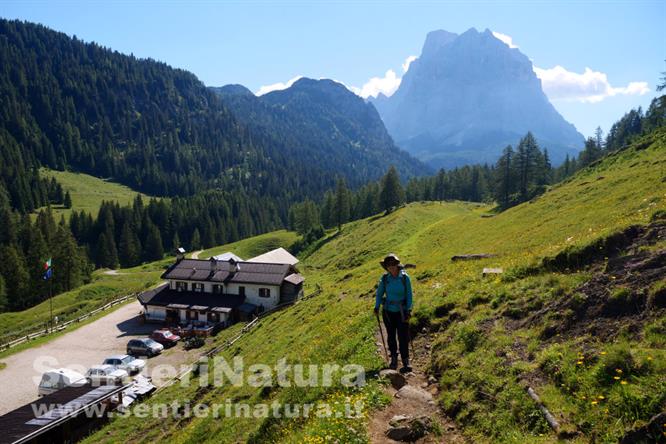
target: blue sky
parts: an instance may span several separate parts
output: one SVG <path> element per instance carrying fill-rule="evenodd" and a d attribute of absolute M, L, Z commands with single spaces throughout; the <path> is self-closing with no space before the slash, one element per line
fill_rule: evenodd
<path fill-rule="evenodd" d="M 606 132 L 611 124 L 633 107 L 649 105 L 666 64 L 666 1 L 413 1 L 331 1 L 327 2 L 209 1 L 176 2 L 136 1 L 0 1 L 0 16 L 37 22 L 87 41 L 93 41 L 124 53 L 153 58 L 193 72 L 208 86 L 241 83 L 256 92 L 267 86 L 286 82 L 299 76 L 333 78 L 365 94 L 394 90 L 404 72 L 403 65 L 409 56 L 418 56 L 427 32 L 438 29 L 461 33 L 473 26 L 481 31 L 487 28 L 511 38 L 512 43 L 532 60 L 544 84 L 544 89 L 556 108 L 586 136 L 592 134 L 598 124 Z"/>

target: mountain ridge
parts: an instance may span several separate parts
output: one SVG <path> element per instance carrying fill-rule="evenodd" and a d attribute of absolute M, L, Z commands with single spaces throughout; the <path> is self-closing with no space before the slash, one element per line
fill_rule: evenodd
<path fill-rule="evenodd" d="M 361 175 L 370 175 L 364 165 L 372 164 L 379 170 L 385 171 L 392 163 L 398 168 L 404 180 L 430 171 L 425 165 L 396 146 L 387 131 L 375 107 L 350 91 L 344 85 L 329 79 L 311 79 L 302 77 L 288 88 L 270 92 L 261 96 L 250 95 L 247 88 L 235 86 L 211 87 L 240 122 L 265 134 L 279 134 L 282 142 L 299 151 L 302 159 L 307 161 L 313 153 L 323 158 L 325 163 L 334 163 L 340 165 L 339 169 L 348 176 L 354 171 L 363 171 Z M 355 186 L 361 183 L 351 183 Z"/>
<path fill-rule="evenodd" d="M 574 126 L 564 120 L 548 100 L 527 56 L 496 38 L 488 28 L 483 33 L 471 28 L 459 35 L 440 30 L 431 32 L 427 35 L 421 55 L 411 63 L 397 91 L 390 97 L 382 96 L 369 100 L 375 104 L 389 132 L 399 146 L 435 167 L 443 166 L 448 168 L 466 163 L 491 162 L 497 159 L 502 149 L 510 144 L 515 146 L 520 138 L 529 131 L 533 132 L 541 145 L 547 147 L 555 163 L 561 163 L 567 154 L 574 156 L 583 144 L 583 136 L 576 131 Z"/>

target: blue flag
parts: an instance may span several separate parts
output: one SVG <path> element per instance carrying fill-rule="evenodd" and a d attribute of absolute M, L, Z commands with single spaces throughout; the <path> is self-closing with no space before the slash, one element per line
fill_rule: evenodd
<path fill-rule="evenodd" d="M 51 278 L 53 273 L 52 268 L 48 268 L 44 273 L 43 275 L 43 279 L 46 280 L 50 279 Z"/>

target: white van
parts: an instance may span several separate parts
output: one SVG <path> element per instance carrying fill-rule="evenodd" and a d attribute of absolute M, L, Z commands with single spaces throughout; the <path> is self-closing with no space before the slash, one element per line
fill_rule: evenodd
<path fill-rule="evenodd" d="M 38 389 L 38 396 L 44 396 L 53 393 L 63 388 L 71 386 L 77 387 L 85 385 L 88 382 L 85 376 L 72 370 L 65 368 L 60 368 L 47 371 L 42 376 Z"/>

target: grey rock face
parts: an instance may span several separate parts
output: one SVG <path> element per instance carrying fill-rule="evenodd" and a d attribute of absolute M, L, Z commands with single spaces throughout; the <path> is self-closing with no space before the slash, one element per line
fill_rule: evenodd
<path fill-rule="evenodd" d="M 517 49 L 512 49 L 495 37 L 490 30 L 478 32 L 473 28 L 460 35 L 439 30 L 428 34 L 420 57 L 413 61 L 398 90 L 390 97 L 381 96 L 372 100 L 397 144 L 435 168 L 444 167 L 448 168 L 465 164 L 496 161 L 505 145 L 515 145 L 529 130 L 533 133 L 542 147 L 547 147 L 552 160 L 557 163 L 581 149 L 584 141 L 582 135 L 556 111 L 542 91 L 541 83 L 534 72 L 531 61 Z"/>

